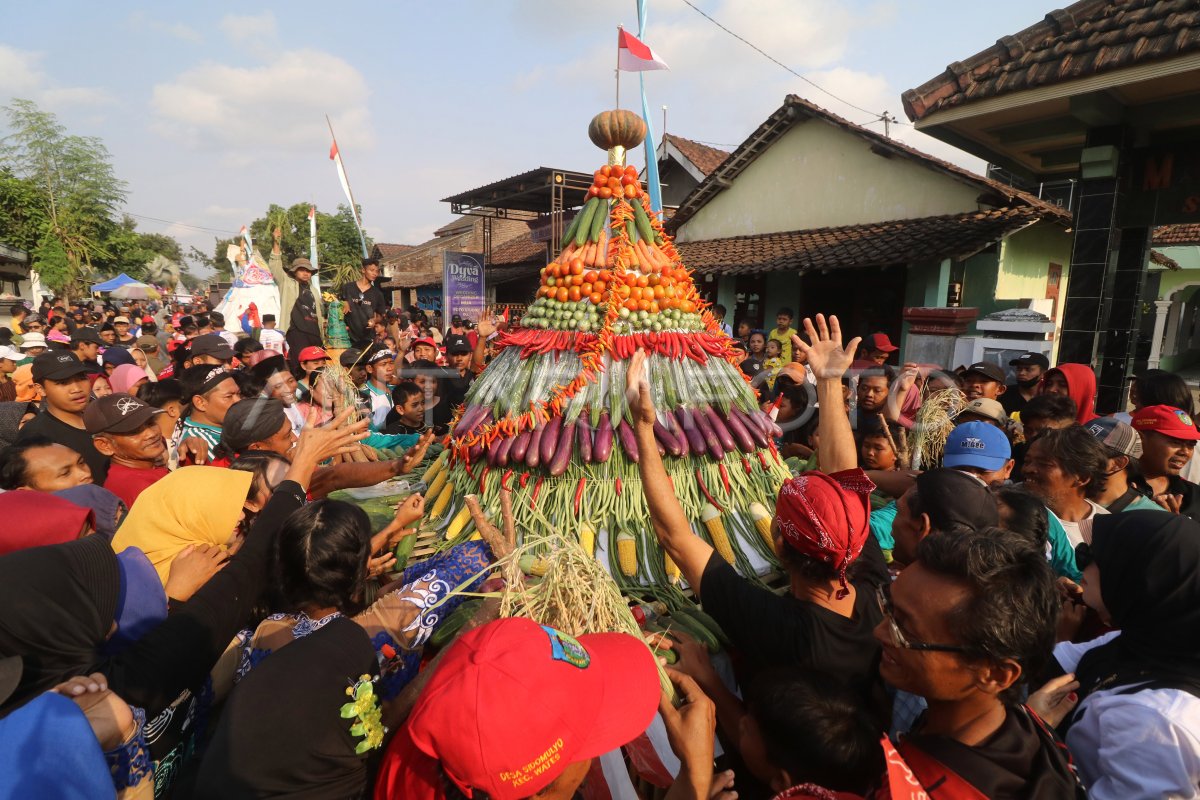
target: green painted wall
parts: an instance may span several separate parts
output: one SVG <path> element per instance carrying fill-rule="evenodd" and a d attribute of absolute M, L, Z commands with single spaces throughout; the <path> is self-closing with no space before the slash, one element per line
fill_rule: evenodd
<path fill-rule="evenodd" d="M 969 258 L 964 265 L 963 294 L 962 306 L 978 308 L 978 319 L 996 311 L 1017 307 L 1016 299 L 1001 298 L 998 291 L 999 253 L 985 251 Z M 973 322 L 969 332 L 977 332 Z"/>

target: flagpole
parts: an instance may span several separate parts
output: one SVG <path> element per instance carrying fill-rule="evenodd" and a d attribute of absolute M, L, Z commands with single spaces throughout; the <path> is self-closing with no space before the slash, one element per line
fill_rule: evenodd
<path fill-rule="evenodd" d="M 357 203 L 353 196 L 347 174 L 346 179 L 346 189 L 351 205 L 351 212 L 359 232 L 363 255 L 363 258 L 367 258 L 369 254 L 365 242 L 365 235 L 363 231 Z M 336 148 L 336 137 L 329 117 L 326 113 L 326 119 L 331 135 L 333 142 Z M 344 173 L 344 159 L 342 159 L 342 167 Z M 340 149 L 338 149 L 338 155 L 341 159 Z"/>
<path fill-rule="evenodd" d="M 615 72 L 616 92 L 616 101 L 615 108 L 620 109 L 620 93 L 619 89 L 620 69 L 620 34 L 624 27 L 618 24 L 618 37 L 617 60 L 617 64 Z"/>

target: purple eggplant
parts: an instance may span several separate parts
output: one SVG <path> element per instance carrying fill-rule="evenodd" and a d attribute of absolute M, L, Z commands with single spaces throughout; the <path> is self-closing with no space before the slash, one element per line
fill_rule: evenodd
<path fill-rule="evenodd" d="M 605 463 L 612 453 L 614 432 L 608 413 L 602 413 L 596 432 L 591 454 L 595 463 Z"/>
<path fill-rule="evenodd" d="M 664 454 L 669 453 L 673 456 L 678 457 L 683 455 L 683 449 L 679 444 L 675 437 L 667 428 L 663 423 L 656 419 L 654 423 L 654 432 L 657 441 Z"/>
<path fill-rule="evenodd" d="M 549 463 L 549 475 L 556 477 L 564 474 L 571 460 L 575 436 L 575 423 L 562 424 L 553 458 Z"/>
<path fill-rule="evenodd" d="M 533 429 L 526 453 L 525 460 L 526 466 L 532 469 L 537 467 L 540 463 L 540 444 L 547 426 L 542 424 Z"/>
<path fill-rule="evenodd" d="M 478 405 L 474 405 L 465 409 L 454 429 L 455 435 L 461 436 L 468 432 L 473 424 L 473 421 L 482 413 L 483 407 Z"/>
<path fill-rule="evenodd" d="M 725 420 L 726 427 L 737 443 L 742 452 L 747 453 L 753 452 L 756 448 L 755 441 L 738 416 L 734 407 Z"/>
<path fill-rule="evenodd" d="M 721 444 L 722 448 L 727 452 L 732 452 L 737 450 L 737 444 L 717 411 L 710 407 L 707 411 L 707 415 L 709 423 Z"/>
<path fill-rule="evenodd" d="M 487 462 L 489 467 L 492 468 L 498 467 L 498 461 L 502 440 L 494 440 L 487 448 Z"/>
<path fill-rule="evenodd" d="M 721 460 L 724 456 L 724 447 L 712 427 L 708 415 L 711 410 L 706 407 L 696 410 L 692 417 L 696 423 L 704 439 L 710 455 L 717 460 Z"/>
<path fill-rule="evenodd" d="M 707 449 L 703 436 L 694 421 L 692 413 L 688 408 L 678 407 L 675 412 L 679 426 L 688 442 L 691 453 L 697 456 L 703 456 Z"/>
<path fill-rule="evenodd" d="M 516 437 L 505 437 L 498 442 L 495 448 L 499 451 L 497 455 L 496 466 L 501 467 L 506 467 L 509 462 L 509 454 L 513 446 Z"/>
<path fill-rule="evenodd" d="M 768 446 L 768 438 L 759 425 L 744 412 L 735 407 L 731 410 L 730 421 L 739 423 L 742 428 L 752 439 L 754 444 L 761 448 Z"/>
<path fill-rule="evenodd" d="M 482 443 L 477 443 L 469 447 L 467 459 L 469 464 L 477 464 L 483 451 L 483 447 Z"/>
<path fill-rule="evenodd" d="M 782 430 L 778 425 L 767 413 L 760 410 L 756 412 L 755 416 L 759 423 L 765 435 L 769 438 L 777 438 L 782 436 Z"/>
<path fill-rule="evenodd" d="M 555 416 L 546 423 L 544 431 L 540 441 L 540 460 L 543 465 L 549 466 L 553 459 L 557 446 L 562 424 L 562 416 Z"/>
<path fill-rule="evenodd" d="M 640 463 L 640 455 L 636 438 L 630 425 L 621 421 L 616 427 L 616 431 L 621 441 L 621 445 L 629 459 L 635 463 Z"/>
<path fill-rule="evenodd" d="M 576 423 L 576 429 L 580 458 L 583 463 L 591 463 L 593 455 L 592 444 L 592 431 L 588 420 L 585 416 L 581 416 Z"/>
<path fill-rule="evenodd" d="M 514 465 L 518 465 L 524 461 L 529 443 L 533 433 L 527 429 L 519 433 L 515 438 L 509 453 L 509 459 Z"/>
<path fill-rule="evenodd" d="M 690 453 L 691 448 L 688 438 L 682 430 L 675 415 L 668 410 L 665 414 L 667 428 L 672 434 L 680 449 L 679 457 L 687 457 Z"/>

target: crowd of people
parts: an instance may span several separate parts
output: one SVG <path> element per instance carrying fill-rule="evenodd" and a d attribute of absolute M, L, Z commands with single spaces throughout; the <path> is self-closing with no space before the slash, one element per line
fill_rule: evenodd
<path fill-rule="evenodd" d="M 1136 376 L 1126 412 L 1097 416 L 1093 370 L 1031 352 L 1011 361 L 1013 384 L 1002 365 L 889 365 L 898 349 L 883 332 L 845 342 L 836 318 L 802 321 L 783 308 L 769 332 L 742 321 L 728 331 L 747 352 L 741 367 L 783 433 L 775 444 L 793 474 L 779 489 L 771 531 L 783 582 L 774 590 L 732 568 L 688 522 L 655 444 L 656 414 L 641 352 L 629 361 L 627 394 L 652 532 L 732 646 L 723 662 L 684 632 L 571 636 L 525 619 L 500 618 L 492 563 L 508 554 L 503 537 L 466 542 L 397 572 L 393 548 L 425 515 L 425 498 L 414 493 L 378 531 L 359 506 L 329 496 L 411 473 L 431 454 L 492 352 L 500 318 L 453 319 L 445 330 L 417 310 L 391 312 L 375 287 L 378 265 L 366 260 L 360 280 L 341 293 L 354 346 L 336 355 L 263 319 L 261 328 L 233 331 L 205 304 L 104 306 L 95 302 L 13 308 L 0 356 L 0 662 L 0 797 L 569 798 L 605 777 L 596 759 L 634 741 L 659 718 L 676 761 L 666 798 L 893 797 L 906 785 L 942 798 L 1200 797 L 1200 514 L 1191 391 L 1178 376 L 1155 369 Z M 919 417 L 933 404 L 952 409 L 937 460 L 915 456 Z M 450 644 L 430 642 L 469 593 L 489 595 Z M 287 319 L 310 314 L 300 263 Z M 402 451 L 397 458 L 355 458 L 366 449 Z M 646 643 L 674 653 L 659 663 Z"/>

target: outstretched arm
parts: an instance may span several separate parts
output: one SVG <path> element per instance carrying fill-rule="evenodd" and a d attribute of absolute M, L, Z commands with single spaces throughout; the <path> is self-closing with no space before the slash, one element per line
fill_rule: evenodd
<path fill-rule="evenodd" d="M 705 568 L 714 551 L 710 545 L 694 533 L 678 500 L 659 453 L 654 433 L 655 411 L 649 385 L 645 376 L 646 353 L 640 350 L 629 361 L 627 376 L 627 400 L 631 405 L 635 422 L 634 429 L 640 456 L 638 467 L 653 527 L 660 544 L 677 566 L 695 593 L 701 593 L 701 579 Z"/>
<path fill-rule="evenodd" d="M 817 314 L 815 327 L 812 319 L 806 318 L 803 324 L 808 343 L 799 336 L 792 336 L 793 345 L 806 353 L 808 363 L 817 380 L 817 389 L 820 412 L 818 427 L 820 445 L 818 455 L 820 471 L 830 474 L 858 467 L 857 449 L 843 402 L 841 379 L 851 364 L 861 338 L 856 336 L 843 348 L 840 324 L 836 316 L 831 316 L 827 324 L 824 315 Z"/>

